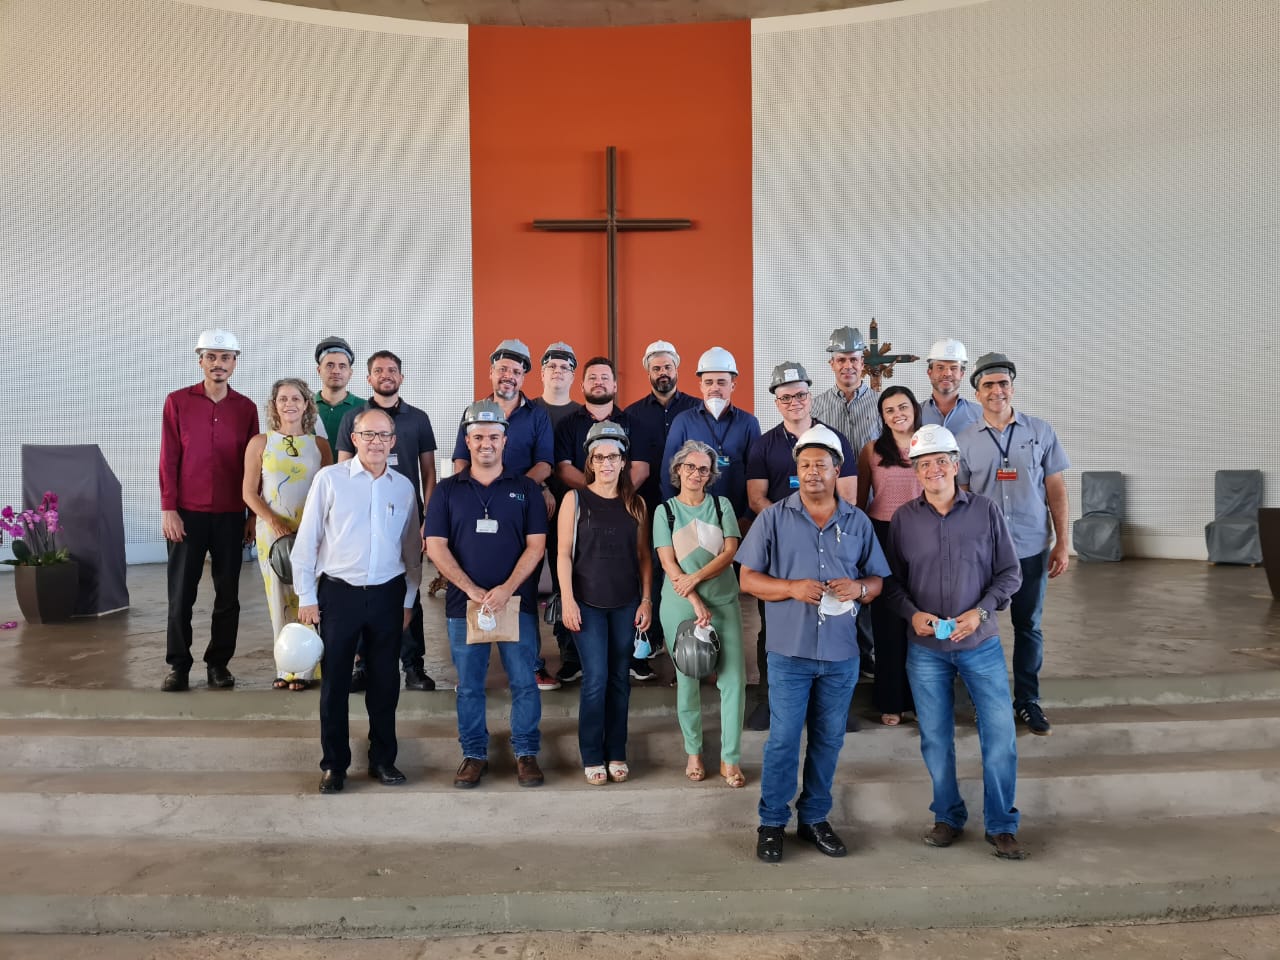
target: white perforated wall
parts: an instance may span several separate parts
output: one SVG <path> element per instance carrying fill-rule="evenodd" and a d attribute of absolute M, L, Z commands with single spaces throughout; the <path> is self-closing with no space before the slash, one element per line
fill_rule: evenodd
<path fill-rule="evenodd" d="M 1204 557 L 1203 524 L 1212 517 L 1212 473 L 1219 467 L 1263 468 L 1269 505 L 1280 505 L 1280 444 L 1275 406 L 1280 273 L 1280 6 L 1268 0 L 1145 0 L 1141 2 L 993 0 L 901 17 L 912 3 L 866 8 L 844 25 L 822 18 L 756 22 L 753 39 L 756 381 L 782 358 L 813 364 L 821 389 L 832 382 L 821 350 L 832 327 L 879 319 L 884 339 L 923 356 L 936 336 L 959 336 L 974 356 L 997 348 L 1019 364 L 1017 406 L 1054 422 L 1074 463 L 1068 480 L 1077 517 L 1079 473 L 1089 469 L 1118 469 L 1128 475 L 1130 549 L 1146 555 Z M 897 375 L 921 396 L 929 393 L 922 362 Z M 779 420 L 772 403 L 758 410 L 767 426 Z"/>
<path fill-rule="evenodd" d="M 0 294 L 7 371 L 0 378 L 0 502 L 18 502 L 20 442 L 97 442 L 123 483 L 130 557 L 163 557 L 156 476 L 159 414 L 166 392 L 200 379 L 192 350 L 200 328 L 221 325 L 239 334 L 245 349 L 232 385 L 260 403 L 279 376 L 296 375 L 316 384 L 312 351 L 317 340 L 336 332 L 349 338 L 358 353 L 355 392 L 367 397 L 362 360 L 376 348 L 391 348 L 405 361 L 405 399 L 429 411 L 447 457 L 460 411 L 473 393 L 466 36 L 396 35 L 393 20 L 372 31 L 160 0 L 10 0 L 0 6 Z M 246 10 L 269 10 L 276 5 L 241 3 Z"/>

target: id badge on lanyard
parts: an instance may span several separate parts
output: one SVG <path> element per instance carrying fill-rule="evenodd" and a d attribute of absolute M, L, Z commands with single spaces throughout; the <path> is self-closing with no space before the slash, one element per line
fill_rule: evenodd
<path fill-rule="evenodd" d="M 1018 480 L 1018 469 L 1010 465 L 1009 456 L 1012 446 L 1013 435 L 1016 425 L 1016 421 L 1010 424 L 1005 445 L 1002 448 L 993 431 L 987 430 L 1001 457 L 1001 463 L 996 472 L 996 481 L 1001 482 L 1012 482 Z"/>

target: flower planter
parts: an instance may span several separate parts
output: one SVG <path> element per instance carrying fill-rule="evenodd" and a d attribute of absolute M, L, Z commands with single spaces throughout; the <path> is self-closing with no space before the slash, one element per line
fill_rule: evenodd
<path fill-rule="evenodd" d="M 14 567 L 15 590 L 19 607 L 27 622 L 35 624 L 69 621 L 75 612 L 78 596 L 78 564 L 73 561 L 44 566 L 21 565 Z"/>

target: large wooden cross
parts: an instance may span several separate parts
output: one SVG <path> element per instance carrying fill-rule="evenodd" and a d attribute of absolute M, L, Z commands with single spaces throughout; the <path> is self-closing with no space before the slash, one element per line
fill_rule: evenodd
<path fill-rule="evenodd" d="M 611 360 L 617 363 L 618 322 L 617 234 L 621 232 L 685 230 L 692 227 L 692 220 L 675 218 L 622 218 L 618 216 L 617 201 L 617 148 L 609 145 L 606 149 L 606 214 L 604 218 L 560 219 L 535 219 L 532 224 L 535 229 L 556 232 L 604 232 L 606 237 L 608 353 Z"/>

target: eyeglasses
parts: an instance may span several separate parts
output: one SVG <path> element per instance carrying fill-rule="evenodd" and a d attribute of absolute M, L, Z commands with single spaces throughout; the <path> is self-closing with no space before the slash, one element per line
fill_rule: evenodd
<path fill-rule="evenodd" d="M 690 463 L 682 463 L 679 469 L 683 472 L 692 476 L 708 477 L 711 473 L 711 468 L 707 466 L 697 466 Z"/>
<path fill-rule="evenodd" d="M 592 454 L 591 461 L 597 464 L 617 464 L 621 462 L 622 456 L 616 453 L 610 454 Z"/>
<path fill-rule="evenodd" d="M 300 457 L 300 452 L 296 445 L 295 438 L 291 435 L 284 435 L 282 439 L 285 449 L 286 454 L 291 457 Z"/>
<path fill-rule="evenodd" d="M 372 442 L 375 440 L 385 443 L 390 441 L 395 435 L 393 432 L 379 431 L 356 431 L 353 435 L 359 437 L 367 442 Z"/>
<path fill-rule="evenodd" d="M 775 395 L 776 401 L 781 404 L 787 406 L 798 403 L 802 403 L 810 397 L 810 392 L 806 391 L 790 394 L 781 394 Z"/>

